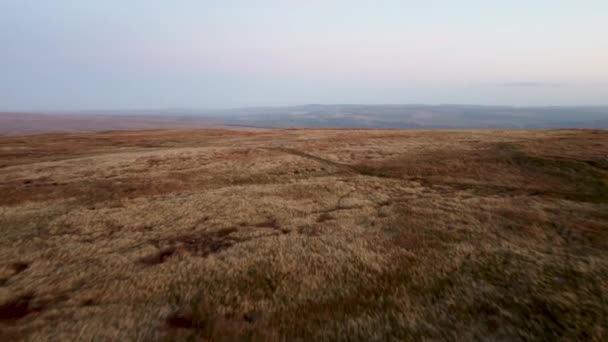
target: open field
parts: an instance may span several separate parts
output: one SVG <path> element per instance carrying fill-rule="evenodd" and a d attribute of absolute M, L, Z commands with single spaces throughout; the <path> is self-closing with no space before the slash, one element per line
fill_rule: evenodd
<path fill-rule="evenodd" d="M 171 340 L 182 339 L 295 341 L 299 340 L 608 340 L 608 130 L 495 131 L 323 130 L 195 130 L 118 132 L 0 138 L 0 340 Z"/>
<path fill-rule="evenodd" d="M 201 117 L 180 117 L 165 115 L 151 115 L 122 113 L 106 114 L 102 113 L 60 114 L 20 113 L 0 112 L 0 136 L 12 136 L 65 133 L 79 133 L 109 131 L 124 131 L 172 129 L 198 129 L 217 128 L 221 126 L 217 120 Z"/>

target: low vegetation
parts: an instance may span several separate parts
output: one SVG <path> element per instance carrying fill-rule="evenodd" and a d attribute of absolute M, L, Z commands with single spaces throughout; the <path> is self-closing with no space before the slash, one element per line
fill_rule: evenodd
<path fill-rule="evenodd" d="M 607 340 L 608 330 L 608 132 L 596 130 L 501 131 L 324 130 L 203 130 L 126 132 L 0 138 L 0 340 L 224 340 L 281 341 L 304 340 Z"/>

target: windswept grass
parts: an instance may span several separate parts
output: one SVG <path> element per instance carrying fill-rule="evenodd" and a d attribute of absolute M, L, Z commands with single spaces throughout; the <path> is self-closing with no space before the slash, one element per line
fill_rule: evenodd
<path fill-rule="evenodd" d="M 93 134 L 0 138 L 0 338 L 6 340 L 203 340 L 226 341 L 358 340 L 365 341 L 406 340 L 605 340 L 608 335 L 608 163 L 608 134 L 604 131 L 448 131 L 307 130 L 201 131 L 112 132 Z"/>

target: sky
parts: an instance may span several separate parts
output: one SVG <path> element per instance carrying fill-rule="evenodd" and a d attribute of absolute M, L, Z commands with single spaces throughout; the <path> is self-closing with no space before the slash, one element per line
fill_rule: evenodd
<path fill-rule="evenodd" d="M 412 1 L 408 0 L 292 0 L 103 0 L 0 0 L 0 111 L 13 110 L 31 111 L 169 108 L 226 108 L 252 106 L 277 106 L 315 103 L 368 104 L 449 103 L 527 106 L 550 105 L 608 105 L 608 1 L 604 0 L 443 0 Z"/>

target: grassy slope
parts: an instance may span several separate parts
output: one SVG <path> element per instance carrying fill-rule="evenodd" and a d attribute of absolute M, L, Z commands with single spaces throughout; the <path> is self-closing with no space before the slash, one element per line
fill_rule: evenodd
<path fill-rule="evenodd" d="M 204 130 L 131 132 L 0 138 L 0 337 L 62 340 L 95 338 L 165 340 L 193 337 L 220 340 L 288 340 L 487 339 L 606 339 L 608 334 L 608 149 L 608 131 L 391 131 L 317 130 L 236 131 Z"/>

